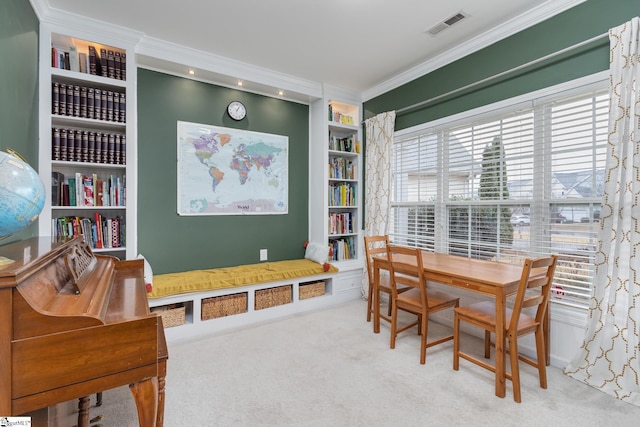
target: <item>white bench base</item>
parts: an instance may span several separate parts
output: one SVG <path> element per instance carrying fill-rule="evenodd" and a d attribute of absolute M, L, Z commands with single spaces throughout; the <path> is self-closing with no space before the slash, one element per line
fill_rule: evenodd
<path fill-rule="evenodd" d="M 293 314 L 333 306 L 347 301 L 361 298 L 361 283 L 363 271 L 362 266 L 350 269 L 341 268 L 339 272 L 316 275 L 246 286 L 191 293 L 173 295 L 161 298 L 149 299 L 150 308 L 179 304 L 185 304 L 185 324 L 165 328 L 165 337 L 169 343 L 192 339 L 269 320 L 285 317 Z M 208 298 L 247 292 L 247 312 L 209 319 L 202 321 L 202 301 Z M 255 291 L 287 285 L 292 285 L 291 303 L 255 310 Z M 325 294 L 305 299 L 299 299 L 299 286 L 318 281 L 325 281 Z"/>

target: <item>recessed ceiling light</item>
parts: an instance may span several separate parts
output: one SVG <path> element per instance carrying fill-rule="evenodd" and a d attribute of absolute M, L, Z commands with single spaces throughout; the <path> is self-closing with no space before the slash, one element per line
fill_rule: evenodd
<path fill-rule="evenodd" d="M 189 69 L 188 72 L 189 75 L 195 75 L 195 70 L 191 69 Z"/>
<path fill-rule="evenodd" d="M 284 91 L 283 90 L 279 90 L 278 93 L 279 96 L 283 96 L 284 95 Z"/>
<path fill-rule="evenodd" d="M 238 86 L 243 86 L 243 82 L 239 80 L 237 83 Z"/>

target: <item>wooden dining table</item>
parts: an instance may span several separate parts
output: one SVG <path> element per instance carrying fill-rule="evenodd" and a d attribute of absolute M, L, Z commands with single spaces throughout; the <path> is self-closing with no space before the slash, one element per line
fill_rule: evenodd
<path fill-rule="evenodd" d="M 496 313 L 495 368 L 495 395 L 501 397 L 505 397 L 505 359 L 505 333 L 506 301 L 508 296 L 517 292 L 522 272 L 522 265 L 509 264 L 494 261 L 474 259 L 455 255 L 422 251 L 424 273 L 426 280 L 471 291 L 489 296 L 495 299 Z M 380 291 L 378 286 L 380 279 L 380 270 L 389 270 L 387 257 L 374 257 L 373 267 L 374 271 L 373 301 L 374 309 L 374 333 L 380 333 Z M 410 257 L 397 256 L 398 261 L 411 262 Z M 548 351 L 548 325 L 547 327 L 546 342 Z"/>

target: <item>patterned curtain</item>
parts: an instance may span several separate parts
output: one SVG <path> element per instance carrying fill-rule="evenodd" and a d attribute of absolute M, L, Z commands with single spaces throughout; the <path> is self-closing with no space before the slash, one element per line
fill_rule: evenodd
<path fill-rule="evenodd" d="M 365 207 L 365 220 L 364 229 L 367 236 L 388 234 L 388 221 L 390 210 L 390 195 L 392 178 L 391 169 L 391 158 L 396 112 L 392 111 L 379 114 L 365 121 L 366 131 Z M 365 271 L 361 287 L 363 298 L 368 299 L 368 278 Z"/>
<path fill-rule="evenodd" d="M 601 217 L 593 296 L 590 305 L 589 322 L 584 342 L 578 354 L 565 369 L 566 374 L 627 402 L 640 406 L 640 251 L 640 107 L 640 53 L 639 46 L 640 18 L 636 17 L 629 22 L 610 30 L 610 102 L 607 168 Z"/>

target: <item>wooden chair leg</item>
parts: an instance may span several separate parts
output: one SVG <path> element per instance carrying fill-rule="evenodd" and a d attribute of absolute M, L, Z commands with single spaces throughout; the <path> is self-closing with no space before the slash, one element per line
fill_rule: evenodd
<path fill-rule="evenodd" d="M 394 303 L 393 305 L 392 303 L 391 325 L 390 344 L 390 348 L 393 349 L 395 348 L 396 334 L 397 334 L 396 329 L 397 331 L 397 308 Z"/>
<path fill-rule="evenodd" d="M 485 334 L 484 351 L 484 357 L 489 360 L 490 356 L 491 338 L 491 332 L 487 330 L 485 330 Z"/>
<path fill-rule="evenodd" d="M 374 293 L 373 292 L 373 284 L 369 282 L 368 287 L 368 291 L 367 312 L 367 322 L 370 322 L 371 320 L 373 308 Z"/>
<path fill-rule="evenodd" d="M 453 361 L 453 369 L 457 371 L 459 368 L 459 360 L 460 338 L 460 321 L 458 315 L 454 313 L 454 320 L 453 324 L 454 332 Z"/>
<path fill-rule="evenodd" d="M 421 342 L 420 363 L 425 365 L 426 361 L 427 340 L 428 332 L 428 315 L 423 314 L 419 316 L 420 318 L 420 328 Z"/>
<path fill-rule="evenodd" d="M 545 334 L 542 328 L 539 328 L 535 333 L 537 356 L 537 365 L 539 373 L 540 388 L 547 389 L 546 364 L 546 355 L 545 338 Z"/>
<path fill-rule="evenodd" d="M 102 392 L 98 392 L 96 395 L 96 406 L 98 406 L 98 407 L 102 405 L 103 397 L 103 396 Z"/>
<path fill-rule="evenodd" d="M 514 402 L 520 403 L 521 401 L 520 379 L 519 372 L 519 360 L 517 340 L 517 336 L 511 336 L 511 334 L 508 338 L 509 344 L 509 350 L 511 370 L 511 375 L 514 398 Z"/>

